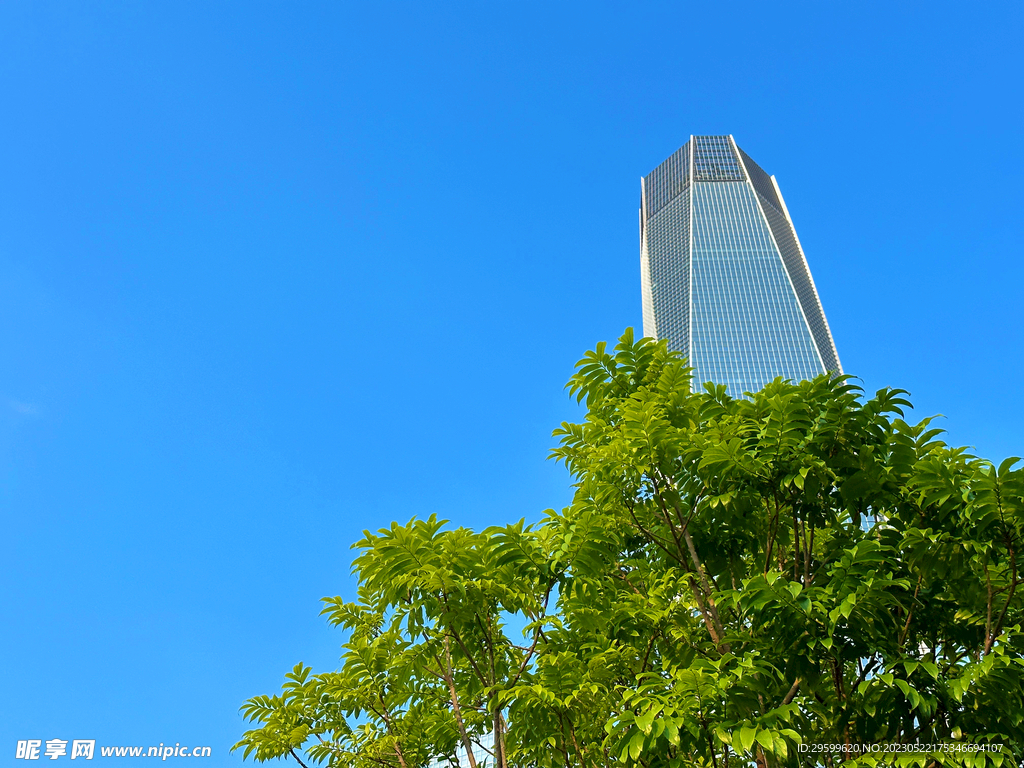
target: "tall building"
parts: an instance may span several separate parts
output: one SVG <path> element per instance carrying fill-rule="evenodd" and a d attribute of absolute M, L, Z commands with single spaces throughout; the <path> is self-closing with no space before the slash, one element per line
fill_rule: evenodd
<path fill-rule="evenodd" d="M 839 358 L 802 249 L 776 179 L 761 169 L 729 136 L 695 136 L 641 181 L 640 240 L 644 335 L 668 341 L 670 347 L 685 354 L 694 370 L 695 389 L 708 380 L 726 386 L 733 397 L 757 390 L 777 376 L 800 381 L 825 372 L 842 373 Z"/>

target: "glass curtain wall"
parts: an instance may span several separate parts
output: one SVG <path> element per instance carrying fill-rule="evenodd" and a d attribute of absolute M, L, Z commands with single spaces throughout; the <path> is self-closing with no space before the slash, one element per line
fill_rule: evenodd
<path fill-rule="evenodd" d="M 709 381 L 725 385 L 733 397 L 756 391 L 778 376 L 794 380 L 809 379 L 823 372 L 842 373 L 838 358 L 805 258 L 775 180 L 739 150 L 731 136 L 695 136 L 642 181 L 641 210 L 641 264 L 645 335 L 667 339 L 670 346 L 688 356 L 697 386 Z"/>

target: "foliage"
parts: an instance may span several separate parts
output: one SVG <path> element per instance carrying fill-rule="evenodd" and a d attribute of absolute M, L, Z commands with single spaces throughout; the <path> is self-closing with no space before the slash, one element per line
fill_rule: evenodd
<path fill-rule="evenodd" d="M 325 598 L 324 614 L 349 632 L 341 671 L 315 675 L 299 664 L 279 696 L 251 698 L 242 712 L 257 725 L 235 746 L 260 761 L 286 755 L 345 768 L 414 767 L 493 740 L 487 765 L 581 768 L 612 766 L 727 766 L 1011 764 L 1024 758 L 1024 640 L 1019 556 L 1024 522 L 1024 473 L 1011 458 L 997 467 L 943 443 L 927 420 L 913 426 L 904 421 L 905 392 L 885 389 L 866 400 L 847 377 L 773 382 L 747 399 L 732 399 L 720 385 L 691 393 L 686 363 L 660 343 L 626 334 L 612 352 L 602 343 L 581 361 L 567 387 L 588 409 L 583 423 L 561 425 L 554 455 L 576 478 L 574 502 L 531 527 L 520 523 L 477 533 L 429 518 L 364 535 L 354 566 L 360 585 L 356 602 Z"/>

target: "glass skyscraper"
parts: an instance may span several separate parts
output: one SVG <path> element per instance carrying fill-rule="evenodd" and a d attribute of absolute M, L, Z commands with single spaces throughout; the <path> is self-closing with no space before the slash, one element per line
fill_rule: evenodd
<path fill-rule="evenodd" d="M 839 358 L 803 252 L 777 182 L 740 149 L 730 136 L 695 136 L 642 180 L 640 219 L 641 273 L 644 335 L 668 341 L 670 347 L 684 353 L 693 369 L 695 389 L 708 380 L 726 386 L 733 397 L 758 390 L 777 376 L 799 381 L 825 372 L 842 373 Z"/>

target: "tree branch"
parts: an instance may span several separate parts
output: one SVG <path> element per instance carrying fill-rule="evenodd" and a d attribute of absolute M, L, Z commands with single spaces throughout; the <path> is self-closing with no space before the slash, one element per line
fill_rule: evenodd
<path fill-rule="evenodd" d="M 790 704 L 798 692 L 801 682 L 801 677 L 796 677 L 791 687 L 782 702 L 783 706 Z"/>
<path fill-rule="evenodd" d="M 449 640 L 446 635 L 443 640 L 446 660 L 445 668 L 446 672 L 445 682 L 448 686 L 453 709 L 453 713 L 471 768 L 476 768 L 476 762 L 472 747 L 472 743 L 466 730 L 458 696 L 454 683 L 454 673 Z"/>
<path fill-rule="evenodd" d="M 1015 548 L 1014 549 L 1012 542 L 1008 545 L 1010 555 L 1012 574 L 1011 582 L 1008 596 L 1000 614 L 993 632 L 992 643 L 1001 632 L 1002 628 L 1008 609 L 1013 598 L 1018 584 L 1017 575 L 1017 568 Z M 991 650 L 991 644 L 987 642 L 986 654 Z"/>

